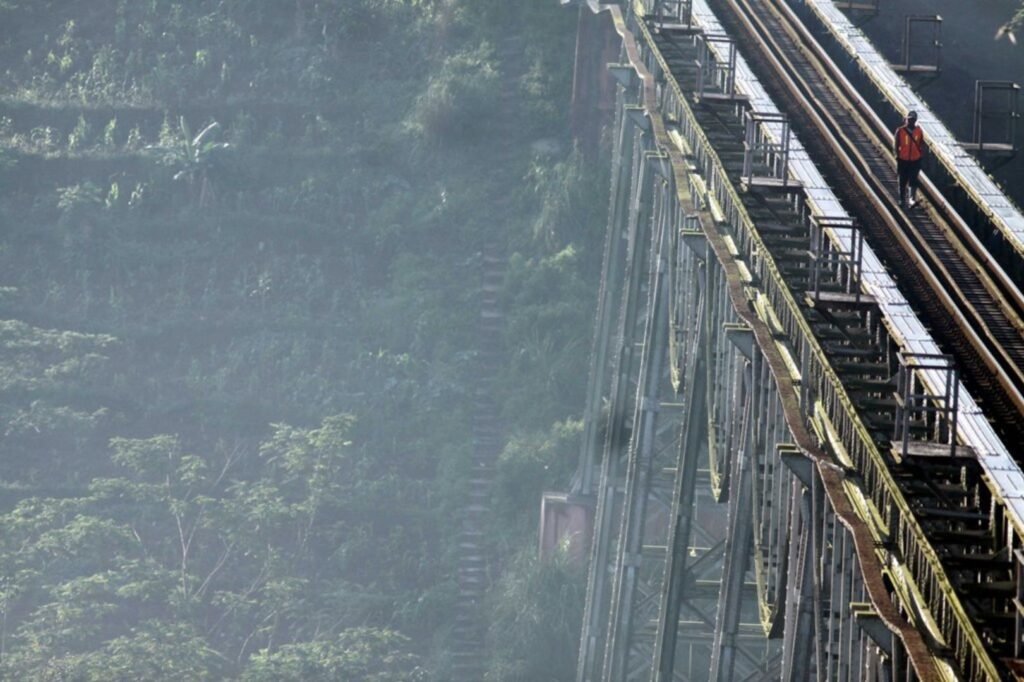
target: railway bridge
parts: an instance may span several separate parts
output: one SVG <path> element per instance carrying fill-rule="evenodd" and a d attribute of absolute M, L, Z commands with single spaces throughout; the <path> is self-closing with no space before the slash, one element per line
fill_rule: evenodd
<path fill-rule="evenodd" d="M 577 680 L 581 682 L 704 680 L 1024 680 L 1024 296 L 1024 217 L 836 4 L 856 13 L 872 4 L 824 0 L 636 0 L 621 4 L 580 3 L 580 11 L 611 27 L 620 44 L 609 68 L 615 87 L 610 208 L 580 462 L 569 500 L 594 507 L 593 534 Z M 920 204 L 904 209 L 894 194 L 890 127 L 910 109 L 918 110 L 930 150 Z"/>

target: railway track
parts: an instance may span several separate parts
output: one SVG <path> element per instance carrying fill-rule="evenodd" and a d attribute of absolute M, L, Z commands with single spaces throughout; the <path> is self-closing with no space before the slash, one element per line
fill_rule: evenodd
<path fill-rule="evenodd" d="M 704 457 L 698 442 L 706 436 L 712 491 L 754 504 L 750 525 L 743 507 L 730 508 L 716 618 L 706 618 L 714 679 L 732 679 L 742 651 L 735 626 L 743 617 L 730 569 L 743 561 L 748 532 L 755 538 L 750 570 L 757 575 L 757 614 L 766 633 L 784 640 L 780 659 L 747 659 L 763 673 L 851 682 L 880 678 L 1003 680 L 1021 667 L 1018 638 L 1022 621 L 1015 607 L 1023 532 L 1020 471 L 998 435 L 1022 455 L 1021 296 L 939 194 L 929 187 L 925 208 L 904 213 L 895 203 L 889 127 L 874 117 L 778 0 L 637 0 L 626 10 L 608 6 L 629 62 L 612 70 L 623 92 L 619 114 L 651 147 L 632 169 L 628 216 L 660 226 L 686 212 L 678 235 L 684 256 L 726 273 L 703 281 L 703 296 L 725 280 L 738 325 L 717 302 L 700 314 L 717 345 L 706 347 L 706 357 L 745 358 L 771 371 L 744 375 L 743 382 L 705 360 L 704 383 L 680 382 L 693 393 L 681 402 L 707 412 L 707 427 L 686 428 L 685 457 Z M 660 524 L 631 521 L 645 517 L 644 507 L 624 502 L 621 515 L 599 513 L 578 679 L 645 679 L 650 665 L 666 680 L 675 675 L 679 612 L 669 608 L 686 589 L 686 561 L 665 567 L 642 548 L 663 546 Z M 751 473 L 743 465 L 782 442 L 775 433 L 745 456 L 746 436 L 768 421 L 744 399 L 761 394 L 777 401 L 797 445 Z M 760 486 L 788 465 L 810 491 L 782 534 L 762 521 L 779 511 L 776 498 L 757 500 Z M 971 396 L 962 395 L 960 447 L 951 449 L 950 386 L 958 386 L 957 376 L 940 368 L 913 363 L 953 352 Z M 802 142 L 782 145 L 776 102 L 785 102 Z M 612 500 L 622 485 L 614 467 L 602 468 L 601 500 Z M 632 447 L 619 462 L 649 473 L 658 468 Z M 635 498 L 645 489 L 642 477 L 626 475 L 624 488 Z M 650 595 L 667 594 L 654 630 Z M 871 243 L 862 273 L 856 255 L 861 234 Z M 704 665 L 703 651 L 690 650 L 683 669 Z M 670 555 L 684 553 L 693 541 L 686 529 Z M 923 409 L 913 406 L 922 390 L 937 398 Z M 779 149 L 793 149 L 788 169 L 780 170 Z M 874 617 L 886 627 L 871 634 L 861 619 Z M 638 424 L 636 415 L 609 422 L 627 429 Z M 679 195 L 667 213 L 660 213 L 674 185 Z M 681 512 L 694 503 L 678 490 Z M 619 575 L 626 590 L 603 585 Z M 744 49 L 738 60 L 726 34 Z M 981 396 L 985 416 L 973 406 Z"/>
<path fill-rule="evenodd" d="M 790 103 L 789 118 L 801 132 L 801 139 L 875 251 L 939 343 L 954 355 L 964 382 L 980 398 L 986 416 L 1020 463 L 1024 401 L 1021 397 L 1024 344 L 1021 333 L 1022 296 L 932 185 L 924 187 L 928 198 L 925 208 L 902 212 L 892 190 L 893 167 L 888 155 L 889 131 L 835 72 L 783 3 L 770 0 L 711 0 L 724 27 L 747 47 L 744 56 L 775 101 Z M 1013 656 L 1013 566 L 1006 552 L 1006 539 L 990 519 L 991 499 L 975 460 L 957 458 L 947 461 L 890 461 L 887 467 L 942 566 L 941 570 L 963 606 L 965 615 L 952 618 L 940 598 L 929 606 L 941 614 L 938 626 L 953 645 L 948 654 L 968 680 L 987 677 L 962 642 L 968 630 L 975 630 L 994 661 Z M 891 360 L 862 325 L 862 314 L 849 311 L 830 316 L 812 308 L 806 315 L 881 451 L 893 437 L 895 387 L 887 365 Z M 762 236 L 797 296 L 808 293 L 807 263 L 798 246 L 808 235 L 768 231 Z M 753 218 L 759 210 L 768 224 L 799 224 L 788 201 L 769 195 L 744 200 L 762 205 L 750 208 Z M 665 35 L 658 41 L 677 77 L 687 78 L 686 55 Z M 732 134 L 724 130 L 720 154 L 736 156 L 741 150 L 741 134 L 732 123 Z M 727 123 L 727 113 L 717 119 Z M 903 560 L 919 563 L 908 555 Z"/>
<path fill-rule="evenodd" d="M 848 208 L 859 218 L 859 228 L 899 282 L 901 289 L 942 346 L 954 355 L 964 381 L 974 395 L 982 397 L 984 412 L 1006 444 L 1024 444 L 1024 295 L 930 182 L 921 183 L 927 201 L 910 211 L 901 210 L 894 192 L 894 163 L 890 156 L 891 132 L 843 77 L 787 6 L 779 0 L 711 0 L 725 26 L 744 38 L 745 56 L 775 101 L 790 103 L 788 113 L 808 149 Z"/>

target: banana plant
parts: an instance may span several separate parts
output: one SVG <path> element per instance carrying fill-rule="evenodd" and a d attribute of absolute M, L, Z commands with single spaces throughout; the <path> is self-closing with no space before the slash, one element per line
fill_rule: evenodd
<path fill-rule="evenodd" d="M 211 173 L 214 158 L 217 152 L 229 148 L 231 144 L 213 141 L 214 134 L 220 129 L 220 124 L 214 120 L 193 137 L 187 121 L 182 115 L 179 119 L 179 131 L 173 140 L 160 145 L 149 145 L 146 149 L 161 154 L 162 162 L 176 169 L 172 180 L 186 182 L 193 197 L 200 208 L 208 206 L 213 196 Z"/>

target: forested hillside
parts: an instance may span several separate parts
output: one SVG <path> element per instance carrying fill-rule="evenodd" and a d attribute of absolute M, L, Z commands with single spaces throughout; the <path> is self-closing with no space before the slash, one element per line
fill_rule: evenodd
<path fill-rule="evenodd" d="M 607 180 L 572 147 L 567 121 L 576 15 L 552 0 L 0 0 L 0 571 L 0 680 L 450 680 L 457 532 L 468 479 L 479 345 L 481 252 L 495 245 L 507 262 L 501 291 L 503 349 L 495 392 L 508 444 L 497 463 L 488 534 L 491 562 L 487 680 L 571 680 L 583 585 L 569 561 L 536 561 L 536 519 L 541 489 L 564 487 L 574 464 L 607 198 Z"/>

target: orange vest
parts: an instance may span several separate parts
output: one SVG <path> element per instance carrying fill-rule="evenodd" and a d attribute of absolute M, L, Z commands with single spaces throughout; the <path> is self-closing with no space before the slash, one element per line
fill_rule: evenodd
<path fill-rule="evenodd" d="M 905 161 L 916 161 L 921 159 L 923 154 L 923 133 L 920 126 L 915 126 L 912 131 L 905 125 L 898 127 L 896 133 L 897 159 Z"/>

